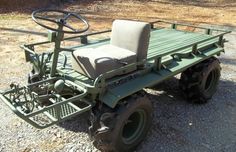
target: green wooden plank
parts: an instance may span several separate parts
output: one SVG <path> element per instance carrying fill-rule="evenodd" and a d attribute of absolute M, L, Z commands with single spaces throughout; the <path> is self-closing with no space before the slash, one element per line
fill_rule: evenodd
<path fill-rule="evenodd" d="M 168 43 L 167 44 L 180 39 L 186 38 L 186 36 L 191 37 L 196 35 L 192 34 L 188 34 L 188 35 L 178 32 L 172 32 L 171 34 L 167 34 L 166 32 L 166 34 L 162 36 L 163 35 L 158 35 L 158 36 L 154 38 L 151 36 L 149 44 L 149 47 L 153 47 L 151 46 L 155 44 L 164 45 L 164 43 Z"/>
<path fill-rule="evenodd" d="M 174 39 L 167 41 L 162 42 L 162 41 L 158 43 L 159 42 L 154 43 L 150 45 L 149 46 L 148 52 L 148 56 L 152 55 L 153 53 L 156 54 L 158 50 L 160 53 L 160 49 L 165 48 L 169 46 L 172 46 L 177 47 L 176 44 L 179 44 L 178 40 L 181 39 L 183 39 L 183 37 L 179 37 L 176 39 Z M 194 37 L 192 36 L 190 37 L 189 38 L 189 39 Z"/>
<path fill-rule="evenodd" d="M 162 38 L 160 37 L 160 41 L 158 41 L 154 43 L 150 43 L 150 48 L 155 47 L 168 46 L 173 44 L 171 42 L 175 41 L 173 42 L 178 43 L 184 43 L 187 39 L 187 41 L 197 38 L 209 38 L 211 37 L 207 37 L 203 35 L 187 34 L 183 34 L 181 38 L 177 37 L 179 38 L 172 37 L 168 37 L 169 40 L 167 41 L 163 41 L 161 40 Z"/>
<path fill-rule="evenodd" d="M 147 57 L 148 59 L 159 55 L 163 54 L 163 55 L 167 53 L 167 54 L 172 51 L 179 48 L 189 45 L 192 43 L 194 43 L 203 39 L 200 37 L 195 37 L 191 39 L 190 38 L 186 41 L 184 42 L 186 43 L 180 42 L 175 42 L 174 44 L 174 42 L 168 45 L 163 45 L 159 47 L 158 46 L 150 48 L 149 49 Z"/>
<path fill-rule="evenodd" d="M 158 42 L 171 41 L 174 39 L 178 40 L 180 39 L 179 36 L 183 37 L 188 36 L 194 36 L 199 35 L 201 34 L 191 33 L 184 32 L 180 32 L 173 30 L 169 30 L 162 34 L 157 33 L 153 34 L 151 34 L 150 40 L 150 44 Z"/>
<path fill-rule="evenodd" d="M 158 30 L 153 32 L 151 32 L 151 40 L 156 38 L 160 38 L 160 36 L 162 40 L 163 39 L 167 36 L 167 37 L 170 36 L 171 38 L 175 38 L 170 35 L 174 34 L 178 34 L 189 35 L 207 35 L 205 34 L 197 33 L 185 31 L 179 31 L 171 29 L 164 29 L 164 30 L 159 32 Z"/>
<path fill-rule="evenodd" d="M 193 39 L 191 39 L 187 41 L 184 42 L 186 43 L 179 43 L 174 46 L 174 47 L 165 48 L 158 50 L 161 52 L 165 52 L 167 49 L 167 51 L 170 50 L 171 51 L 175 49 L 180 48 L 185 46 L 190 45 L 194 43 L 200 42 L 200 41 L 208 39 L 209 38 L 198 38 L 196 39 L 191 40 Z M 208 44 L 210 41 L 207 41 Z"/>
<path fill-rule="evenodd" d="M 182 34 L 184 35 L 180 35 L 180 37 L 171 37 L 173 36 L 168 37 L 168 40 L 167 41 L 163 40 L 162 41 L 162 37 L 159 38 L 159 41 L 157 41 L 154 43 L 150 43 L 149 48 L 150 49 L 154 47 L 161 47 L 170 45 L 174 43 L 178 43 L 182 42 L 181 43 L 186 40 L 192 39 L 196 37 L 205 37 L 204 35 L 194 34 Z"/>
<path fill-rule="evenodd" d="M 161 37 L 163 39 L 164 39 L 169 36 L 171 36 L 171 37 L 175 35 L 179 35 L 184 33 L 182 32 L 177 32 L 173 30 L 164 30 L 160 31 L 157 31 L 151 32 L 150 39 L 150 41 L 152 41 L 156 39 L 159 39 Z"/>
<path fill-rule="evenodd" d="M 154 49 L 157 51 L 150 51 L 150 54 L 148 51 L 148 57 L 147 57 L 148 59 L 156 56 L 161 55 L 168 54 L 168 53 L 173 51 L 179 48 L 192 44 L 199 42 L 208 38 L 203 38 L 199 36 L 196 37 L 192 38 L 190 38 L 188 39 L 183 42 L 179 42 L 168 45 L 165 45 L 160 47 L 156 46 L 158 47 L 154 47 L 149 49 Z"/>
<path fill-rule="evenodd" d="M 218 39 L 214 39 L 200 44 L 198 45 L 198 49 L 203 49 L 205 47 L 215 43 L 218 42 Z M 173 57 L 169 55 L 165 55 L 167 56 L 162 57 L 162 61 L 161 62 L 162 64 L 171 63 L 170 61 L 174 60 L 173 59 Z M 185 53 L 192 52 L 192 47 L 189 47 L 189 48 L 176 52 L 177 53 Z M 151 62 L 149 60 L 149 63 L 151 63 L 155 62 L 153 61 L 155 60 L 151 60 Z"/>
<path fill-rule="evenodd" d="M 173 39 L 173 38 L 166 41 L 159 40 L 161 41 L 158 42 L 158 40 L 156 43 L 152 43 L 149 45 L 148 54 L 151 54 L 151 52 L 156 52 L 157 49 L 165 48 L 169 46 L 176 45 L 176 43 L 180 43 L 179 40 L 179 39 L 186 40 L 192 38 L 194 38 L 194 36 L 189 36 L 187 37 L 183 35 L 179 37 Z"/>
<path fill-rule="evenodd" d="M 214 39 L 201 43 L 198 45 L 198 49 L 201 49 L 208 46 L 218 42 L 218 38 L 217 38 L 215 39 Z M 192 51 L 192 47 L 189 47 L 189 48 L 176 52 L 178 53 L 184 53 Z"/>

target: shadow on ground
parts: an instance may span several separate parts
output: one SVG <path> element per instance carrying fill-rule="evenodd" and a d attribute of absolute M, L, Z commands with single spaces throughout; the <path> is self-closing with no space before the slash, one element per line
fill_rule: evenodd
<path fill-rule="evenodd" d="M 143 149 L 151 151 L 225 151 L 232 152 L 236 147 L 236 131 L 232 128 L 236 128 L 236 114 L 235 110 L 236 104 L 234 100 L 236 96 L 233 90 L 236 90 L 236 82 L 221 80 L 219 86 L 217 93 L 214 96 L 207 104 L 199 105 L 187 103 L 183 98 L 179 89 L 178 88 L 178 79 L 172 79 L 153 88 L 157 91 L 162 91 L 162 93 L 157 95 L 153 94 L 148 95 L 153 102 L 154 112 L 154 118 L 153 125 L 148 137 L 140 147 L 139 152 Z M 156 140 L 155 145 L 151 145 L 151 140 Z"/>
<path fill-rule="evenodd" d="M 236 65 L 236 60 L 235 59 L 221 58 L 221 62 L 224 64 L 228 64 L 234 66 L 232 65 Z"/>

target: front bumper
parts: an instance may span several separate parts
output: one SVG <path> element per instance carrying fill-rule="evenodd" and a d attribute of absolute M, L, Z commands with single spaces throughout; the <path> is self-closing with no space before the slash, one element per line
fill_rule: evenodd
<path fill-rule="evenodd" d="M 65 98 L 58 94 L 39 94 L 33 91 L 32 87 L 38 86 L 44 83 L 47 83 L 52 80 L 44 80 L 27 86 L 21 87 L 17 85 L 12 86 L 10 90 L 4 92 L 0 92 L 0 99 L 19 117 L 35 127 L 41 129 L 46 128 L 57 123 L 65 120 L 71 117 L 85 112 L 91 109 L 92 105 L 87 101 L 83 98 L 87 95 L 87 89 L 80 90 L 81 93 L 69 98 Z M 47 105 L 41 103 L 47 101 Z M 68 83 L 72 83 L 74 82 L 66 81 Z"/>

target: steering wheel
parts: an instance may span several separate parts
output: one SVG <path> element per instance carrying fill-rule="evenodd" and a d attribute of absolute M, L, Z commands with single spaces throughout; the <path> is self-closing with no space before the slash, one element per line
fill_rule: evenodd
<path fill-rule="evenodd" d="M 61 10 L 45 9 L 39 9 L 41 10 L 37 10 L 32 13 L 32 19 L 39 25 L 45 28 L 53 31 L 66 33 L 75 34 L 82 33 L 88 30 L 89 29 L 89 25 L 85 18 L 84 18 L 80 15 L 76 13 L 72 12 L 65 11 Z M 69 23 L 68 25 L 67 20 L 71 17 L 73 17 L 77 19 L 83 23 L 84 27 L 83 29 L 79 29 L 73 28 Z M 59 13 L 63 15 L 65 17 L 59 18 L 54 17 L 52 20 L 51 16 L 40 16 L 40 14 L 46 13 L 50 13 L 48 12 L 55 13 Z M 52 23 L 56 23 L 58 26 L 58 28 L 55 28 L 51 26 L 47 25 L 44 23 L 40 22 L 40 20 L 45 21 L 51 22 Z M 63 30 L 63 27 L 66 27 L 70 30 Z"/>

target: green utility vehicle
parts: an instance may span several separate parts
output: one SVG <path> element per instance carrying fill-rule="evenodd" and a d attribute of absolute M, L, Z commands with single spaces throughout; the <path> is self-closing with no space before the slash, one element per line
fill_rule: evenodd
<path fill-rule="evenodd" d="M 21 46 L 25 52 L 26 61 L 32 63 L 33 68 L 29 75 L 28 81 L 28 85 L 21 87 L 16 84 L 11 84 L 9 90 L 0 93 L 0 98 L 18 116 L 35 127 L 42 129 L 63 121 L 72 117 L 89 111 L 91 114 L 89 132 L 95 146 L 99 149 L 106 151 L 132 151 L 144 138 L 147 133 L 152 122 L 152 105 L 143 89 L 152 86 L 181 73 L 181 77 L 179 81 L 179 86 L 188 101 L 196 103 L 205 103 L 212 97 L 216 90 L 220 77 L 220 64 L 217 58 L 224 50 L 224 43 L 227 41 L 222 37 L 231 31 L 226 31 L 193 26 L 185 24 L 172 23 L 163 21 L 150 22 L 152 23 L 127 20 L 115 20 L 112 26 L 112 30 L 84 34 L 65 38 L 63 34 L 67 33 L 76 34 L 86 32 L 89 28 L 89 24 L 83 17 L 76 13 L 56 10 L 45 9 L 33 12 L 32 17 L 35 22 L 44 28 L 49 29 L 48 36 L 48 41 L 32 44 L 28 44 Z M 36 54 L 35 46 L 55 44 L 54 50 L 48 53 Z M 67 41 L 77 41 L 80 40 L 77 46 L 62 47 L 61 43 Z M 184 27 L 205 31 L 201 33 L 183 30 Z M 105 34 L 111 32 L 111 38 L 100 38 Z M 81 27 L 76 29 L 77 22 Z M 163 24 L 168 25 L 168 27 L 162 28 Z M 91 40 L 90 37 L 94 37 L 98 39 Z M 69 24 L 72 20 L 75 24 Z"/>

